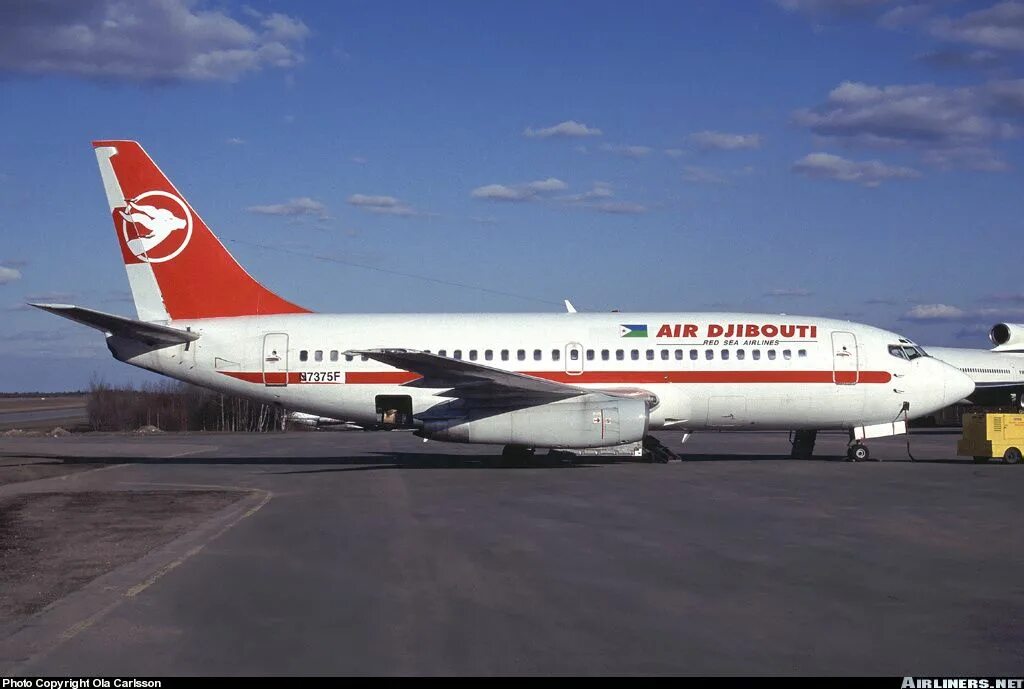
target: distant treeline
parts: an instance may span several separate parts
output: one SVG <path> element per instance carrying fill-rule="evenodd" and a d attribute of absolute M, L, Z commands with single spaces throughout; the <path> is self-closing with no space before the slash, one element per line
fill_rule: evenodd
<path fill-rule="evenodd" d="M 80 396 L 88 393 L 84 389 L 77 391 L 49 392 L 30 391 L 20 392 L 0 392 L 0 399 L 7 398 L 27 398 L 44 397 L 48 398 L 57 397 Z"/>
<path fill-rule="evenodd" d="M 178 382 L 147 384 L 140 388 L 132 386 L 112 386 L 100 381 L 94 381 L 89 387 L 87 403 L 88 425 L 94 431 L 130 431 L 149 426 L 168 431 L 227 431 L 266 432 L 281 429 L 285 412 L 280 408 L 243 398 L 220 394 L 206 389 Z"/>

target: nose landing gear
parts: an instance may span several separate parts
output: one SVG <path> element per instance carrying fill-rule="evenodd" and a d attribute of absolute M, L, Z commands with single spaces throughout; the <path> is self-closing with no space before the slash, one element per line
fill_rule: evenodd
<path fill-rule="evenodd" d="M 861 461 L 865 461 L 869 459 L 870 455 L 868 448 L 860 442 L 849 445 L 847 452 L 847 461 L 854 462 Z"/>

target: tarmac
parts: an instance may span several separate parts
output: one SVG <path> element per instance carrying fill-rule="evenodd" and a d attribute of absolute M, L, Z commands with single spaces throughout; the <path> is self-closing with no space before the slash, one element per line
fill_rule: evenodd
<path fill-rule="evenodd" d="M 661 465 L 629 460 L 538 458 L 532 463 L 507 468 L 493 461 L 500 448 L 426 443 L 408 433 L 351 431 L 250 435 L 217 433 L 0 438 L 0 675 L 496 675 L 575 674 L 1020 676 L 1024 664 L 1024 466 L 982 465 L 955 456 L 956 433 L 914 432 L 910 462 L 903 437 L 872 441 L 870 462 L 843 462 L 844 435 L 821 435 L 814 459 L 792 460 L 785 433 L 706 433 L 681 446 L 679 433 L 657 435 L 685 461 Z"/>

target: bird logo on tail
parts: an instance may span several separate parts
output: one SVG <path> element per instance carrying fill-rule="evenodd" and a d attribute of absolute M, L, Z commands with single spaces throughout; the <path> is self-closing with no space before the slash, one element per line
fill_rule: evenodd
<path fill-rule="evenodd" d="M 186 204 L 178 197 L 164 191 L 149 191 L 129 200 L 118 212 L 122 219 L 122 231 L 128 250 L 140 260 L 149 263 L 158 263 L 173 259 L 187 246 L 192 234 L 192 214 Z"/>

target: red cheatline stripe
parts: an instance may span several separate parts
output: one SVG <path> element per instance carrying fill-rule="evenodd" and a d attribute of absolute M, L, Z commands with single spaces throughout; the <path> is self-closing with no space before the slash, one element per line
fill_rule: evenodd
<path fill-rule="evenodd" d="M 566 373 L 562 371 L 527 371 L 523 374 L 565 384 L 643 384 L 676 383 L 700 384 L 721 383 L 847 383 L 885 384 L 891 380 L 891 373 L 884 371 L 860 371 L 857 377 L 854 372 L 812 371 L 592 371 L 576 375 Z M 418 374 L 406 371 L 384 371 L 378 372 L 350 371 L 345 373 L 345 384 L 385 385 L 400 385 L 421 378 Z M 225 375 L 248 382 L 264 384 L 264 374 L 260 372 L 220 371 Z M 267 373 L 267 383 L 277 384 L 284 383 L 284 373 Z M 312 384 L 300 382 L 300 372 L 288 372 L 287 384 Z"/>

